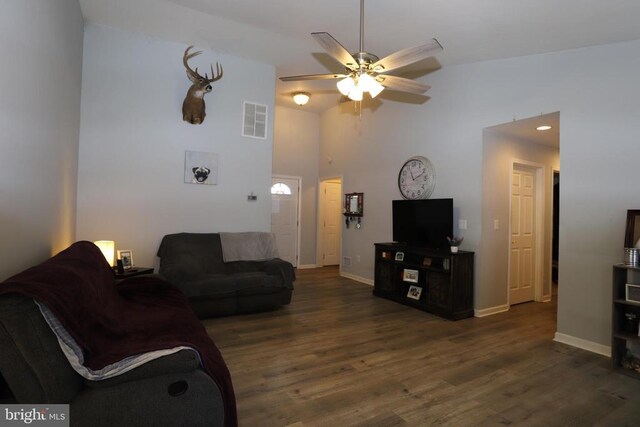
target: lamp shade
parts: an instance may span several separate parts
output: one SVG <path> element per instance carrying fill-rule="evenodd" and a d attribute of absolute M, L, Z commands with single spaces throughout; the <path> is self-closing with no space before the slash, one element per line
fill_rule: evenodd
<path fill-rule="evenodd" d="M 372 78 L 370 83 L 369 84 L 369 89 L 368 91 L 371 97 L 374 98 L 381 92 L 384 90 L 384 86 L 374 79 Z"/>
<path fill-rule="evenodd" d="M 351 90 L 354 88 L 355 84 L 354 80 L 350 77 L 346 77 L 346 78 L 338 82 L 337 85 L 338 90 L 345 96 L 348 96 Z"/>
<path fill-rule="evenodd" d="M 354 101 L 361 101 L 363 98 L 363 93 L 362 89 L 358 86 L 356 84 L 351 90 L 348 95 L 349 99 L 353 100 Z"/>
<path fill-rule="evenodd" d="M 114 266 L 115 250 L 115 241 L 101 240 L 99 241 L 95 241 L 94 244 L 100 249 L 108 263 L 112 267 Z"/>
<path fill-rule="evenodd" d="M 310 98 L 310 94 L 303 92 L 298 92 L 293 95 L 293 99 L 296 104 L 301 106 L 307 104 Z"/>
<path fill-rule="evenodd" d="M 377 83 L 374 78 L 369 75 L 365 73 L 364 73 L 359 76 L 358 83 L 358 85 L 363 92 L 369 92 L 375 83 Z"/>

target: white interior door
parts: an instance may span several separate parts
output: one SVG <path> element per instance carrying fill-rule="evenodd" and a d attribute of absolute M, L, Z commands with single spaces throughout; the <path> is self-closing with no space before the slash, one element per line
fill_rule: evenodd
<path fill-rule="evenodd" d="M 536 221 L 535 216 L 536 209 L 535 204 L 535 170 L 515 165 L 513 172 L 511 194 L 511 234 L 509 280 L 509 301 L 511 305 L 534 300 L 535 292 L 535 246 L 536 232 L 535 225 Z"/>
<path fill-rule="evenodd" d="M 275 234 L 278 251 L 281 259 L 288 261 L 294 266 L 297 266 L 298 250 L 298 233 L 299 224 L 298 219 L 299 197 L 299 180 L 295 178 L 273 177 L 271 190 L 272 198 L 271 232 Z"/>
<path fill-rule="evenodd" d="M 341 195 L 342 191 L 340 182 L 328 181 L 324 183 L 324 201 L 323 205 L 324 209 L 323 238 L 323 265 L 339 265 L 340 261 L 340 251 L 342 216 L 342 200 Z"/>

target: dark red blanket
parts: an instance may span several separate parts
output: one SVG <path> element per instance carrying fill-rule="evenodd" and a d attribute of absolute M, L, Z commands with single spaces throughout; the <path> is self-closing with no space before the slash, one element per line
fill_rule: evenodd
<path fill-rule="evenodd" d="M 122 282 L 116 286 L 113 273 L 99 249 L 92 242 L 82 241 L 74 244 L 57 255 L 42 263 L 10 278 L 0 284 L 0 293 L 19 293 L 44 304 L 52 311 L 85 352 L 85 365 L 95 371 L 129 356 L 151 351 L 182 346 L 193 347 L 199 351 L 206 371 L 214 380 L 222 392 L 225 415 L 225 425 L 233 426 L 237 425 L 235 397 L 229 371 L 220 353 L 191 309 L 185 296 L 176 288 L 157 277 L 143 276 L 131 278 Z"/>

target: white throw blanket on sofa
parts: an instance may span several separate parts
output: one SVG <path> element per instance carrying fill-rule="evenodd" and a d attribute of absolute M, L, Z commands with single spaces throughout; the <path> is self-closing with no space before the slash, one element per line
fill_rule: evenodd
<path fill-rule="evenodd" d="M 237 233 L 219 232 L 224 262 L 243 261 L 260 261 L 279 258 L 279 256 L 276 244 L 275 234 L 264 232 L 241 232 Z"/>

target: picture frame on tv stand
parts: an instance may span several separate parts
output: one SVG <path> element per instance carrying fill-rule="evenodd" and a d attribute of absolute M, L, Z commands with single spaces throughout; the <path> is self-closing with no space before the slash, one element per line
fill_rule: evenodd
<path fill-rule="evenodd" d="M 419 270 L 408 269 L 404 269 L 403 272 L 403 281 L 406 282 L 414 283 L 418 283 L 419 274 Z"/>
<path fill-rule="evenodd" d="M 411 299 L 418 300 L 420 299 L 422 293 L 422 289 L 420 286 L 412 285 L 409 288 L 406 296 Z"/>

